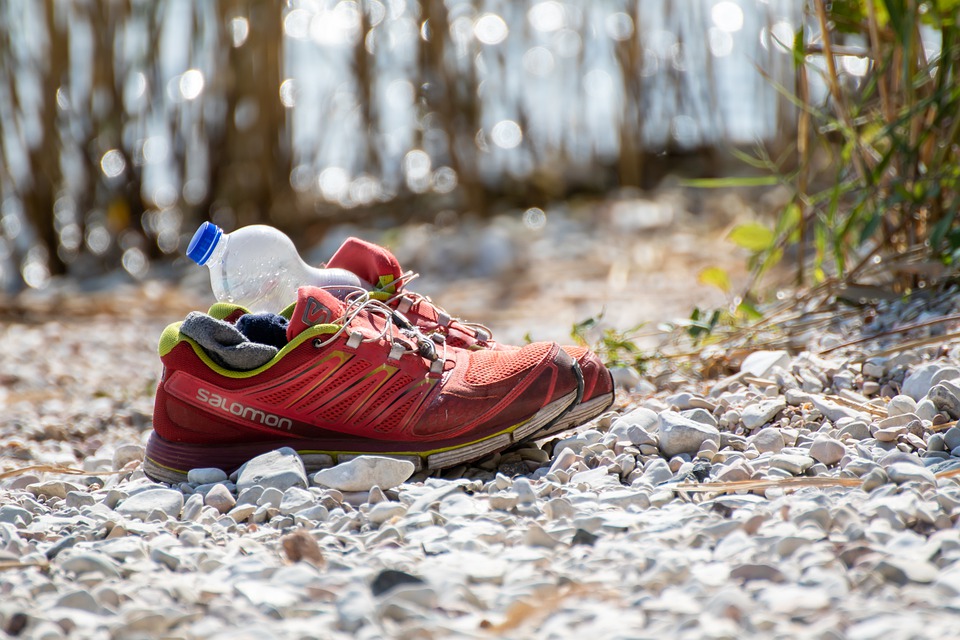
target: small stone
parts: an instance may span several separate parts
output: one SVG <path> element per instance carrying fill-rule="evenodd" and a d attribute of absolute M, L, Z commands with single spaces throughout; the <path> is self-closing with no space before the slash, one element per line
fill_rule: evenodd
<path fill-rule="evenodd" d="M 69 491 L 78 491 L 82 488 L 73 484 L 58 480 L 30 484 L 26 489 L 35 496 L 40 497 L 49 498 L 54 497 L 64 499 Z"/>
<path fill-rule="evenodd" d="M 903 381 L 902 393 L 919 402 L 929 393 L 934 385 L 943 380 L 953 380 L 960 377 L 960 370 L 953 367 L 946 367 L 939 363 L 928 363 L 915 368 Z"/>
<path fill-rule="evenodd" d="M 685 453 L 691 455 L 696 454 L 705 440 L 710 439 L 718 440 L 720 435 L 718 428 L 691 420 L 673 411 L 663 411 L 658 416 L 660 444 L 660 449 L 666 457 L 671 457 Z"/>
<path fill-rule="evenodd" d="M 373 595 L 378 597 L 383 595 L 395 588 L 402 585 L 425 585 L 426 583 L 422 578 L 402 571 L 391 569 L 384 569 L 375 577 L 370 586 L 371 591 Z"/>
<path fill-rule="evenodd" d="M 943 432 L 943 436 L 947 450 L 951 451 L 959 447 L 960 447 L 960 427 L 954 426 Z"/>
<path fill-rule="evenodd" d="M 814 459 L 808 456 L 795 454 L 788 454 L 780 453 L 771 457 L 769 463 L 771 468 L 780 469 L 796 476 L 803 474 L 806 470 L 814 464 Z"/>
<path fill-rule="evenodd" d="M 65 503 L 68 508 L 74 508 L 78 509 L 94 505 L 96 501 L 95 497 L 89 493 L 82 491 L 69 491 L 66 496 Z"/>
<path fill-rule="evenodd" d="M 864 440 L 871 437 L 869 427 L 864 421 L 854 420 L 840 429 L 837 435 L 841 438 L 845 436 L 855 440 Z"/>
<path fill-rule="evenodd" d="M 906 426 L 897 426 L 895 427 L 881 428 L 876 430 L 873 434 L 876 439 L 881 442 L 892 442 L 896 441 L 898 437 L 906 433 Z"/>
<path fill-rule="evenodd" d="M 281 545 L 285 555 L 290 562 L 295 562 L 307 561 L 318 567 L 322 567 L 325 563 L 323 555 L 315 538 L 309 533 L 303 529 L 299 529 L 281 538 Z"/>
<path fill-rule="evenodd" d="M 742 362 L 740 367 L 740 371 L 752 376 L 760 378 L 765 378 L 775 367 L 786 369 L 790 367 L 790 359 L 789 354 L 785 351 L 772 351 L 762 350 L 753 352 L 747 355 Z"/>
<path fill-rule="evenodd" d="M 689 409 L 682 412 L 681 415 L 691 420 L 713 427 L 717 427 L 718 425 L 716 418 L 711 413 L 704 409 L 697 407 L 698 408 Z"/>
<path fill-rule="evenodd" d="M 550 474 L 559 470 L 568 470 L 577 460 L 577 454 L 572 449 L 565 447 L 556 455 L 549 469 Z"/>
<path fill-rule="evenodd" d="M 912 398 L 910 396 L 901 394 L 893 397 L 887 405 L 888 417 L 891 417 L 915 412 L 917 408 L 917 402 Z"/>
<path fill-rule="evenodd" d="M 930 583 L 937 579 L 939 572 L 936 566 L 928 562 L 914 558 L 903 558 L 890 556 L 881 560 L 875 565 L 875 571 L 888 581 L 902 586 L 909 582 Z"/>
<path fill-rule="evenodd" d="M 942 452 L 947 451 L 944 435 L 940 433 L 932 433 L 927 441 L 927 450 L 933 452 Z"/>
<path fill-rule="evenodd" d="M 0 523 L 6 523 L 21 527 L 28 525 L 33 521 L 33 514 L 28 510 L 14 504 L 5 504 L 0 507 Z"/>
<path fill-rule="evenodd" d="M 601 494 L 599 498 L 599 503 L 603 505 L 610 505 L 625 509 L 632 507 L 643 509 L 649 508 L 650 504 L 649 496 L 646 492 L 633 489 L 619 489 L 621 490 L 608 491 Z"/>
<path fill-rule="evenodd" d="M 654 430 L 657 425 L 657 413 L 645 407 L 639 407 L 618 418 L 612 426 L 611 431 L 617 433 L 627 433 L 628 427 L 636 427 L 648 431 Z"/>
<path fill-rule="evenodd" d="M 247 504 L 239 503 L 227 513 L 235 522 L 242 522 L 246 520 L 256 512 L 258 508 L 256 504 Z"/>
<path fill-rule="evenodd" d="M 517 494 L 512 491 L 501 491 L 500 493 L 494 494 L 489 497 L 489 502 L 490 508 L 497 510 L 509 511 L 515 508 L 519 502 Z"/>
<path fill-rule="evenodd" d="M 265 488 L 276 488 L 282 492 L 292 486 L 307 488 L 306 474 L 302 460 L 292 448 L 284 447 L 258 456 L 250 460 L 241 467 L 236 484 L 238 493 L 242 492 L 246 489 L 255 485 L 259 485 Z"/>
<path fill-rule="evenodd" d="M 112 461 L 113 470 L 117 471 L 124 468 L 129 463 L 135 461 L 143 461 L 145 450 L 143 446 L 135 444 L 125 444 L 117 447 L 113 454 Z"/>
<path fill-rule="evenodd" d="M 610 372 L 616 387 L 630 391 L 632 391 L 640 385 L 642 381 L 641 377 L 638 371 L 632 367 L 622 366 L 610 368 Z"/>
<path fill-rule="evenodd" d="M 316 526 L 316 524 L 314 523 L 326 521 L 330 513 L 327 507 L 321 504 L 317 504 L 313 506 L 299 511 L 295 514 L 295 520 L 299 522 L 303 521 L 313 523 L 311 526 Z"/>
<path fill-rule="evenodd" d="M 730 572 L 730 578 L 746 582 L 758 580 L 779 583 L 785 581 L 785 577 L 781 570 L 772 565 L 766 564 L 743 564 L 733 568 Z"/>
<path fill-rule="evenodd" d="M 55 606 L 71 609 L 76 609 L 92 613 L 99 613 L 100 607 L 93 596 L 87 590 L 78 590 L 65 593 L 56 600 Z"/>
<path fill-rule="evenodd" d="M 232 494 L 224 484 L 215 484 L 207 493 L 203 499 L 204 505 L 212 507 L 222 514 L 229 512 L 236 505 L 236 500 Z"/>
<path fill-rule="evenodd" d="M 204 505 L 205 496 L 198 494 L 193 494 L 185 501 L 181 516 L 182 520 L 190 522 L 196 522 L 199 518 L 202 512 Z"/>
<path fill-rule="evenodd" d="M 528 546 L 541 547 L 551 549 L 557 546 L 559 542 L 551 536 L 537 523 L 531 523 L 528 528 L 523 540 Z"/>
<path fill-rule="evenodd" d="M 274 487 L 266 487 L 257 500 L 257 506 L 261 507 L 265 506 L 269 508 L 273 508 L 278 509 L 283 498 L 284 492 Z"/>
<path fill-rule="evenodd" d="M 960 418 L 960 386 L 950 381 L 946 380 L 937 384 L 930 389 L 927 397 L 939 411 L 945 412 L 951 419 L 955 420 Z"/>
<path fill-rule="evenodd" d="M 146 521 L 154 511 L 159 511 L 170 517 L 179 518 L 184 502 L 184 497 L 180 491 L 169 489 L 148 489 L 130 496 L 122 501 L 115 510 L 122 515 L 132 518 L 136 518 Z"/>
<path fill-rule="evenodd" d="M 227 473 L 221 469 L 213 467 L 214 468 L 197 468 L 189 470 L 187 480 L 191 484 L 198 485 L 202 485 L 226 482 L 229 479 Z"/>
<path fill-rule="evenodd" d="M 648 463 L 644 469 L 642 477 L 645 481 L 655 486 L 668 481 L 673 478 L 673 473 L 670 468 L 669 463 L 661 458 L 655 458 Z"/>
<path fill-rule="evenodd" d="M 919 421 L 919 417 L 914 414 L 910 413 L 905 413 L 879 420 L 876 425 L 882 429 L 893 427 L 904 427 L 915 421 Z"/>
<path fill-rule="evenodd" d="M 886 472 L 890 479 L 897 484 L 914 481 L 929 484 L 936 484 L 936 479 L 933 473 L 924 467 L 909 463 L 903 462 L 896 462 L 886 467 Z"/>
<path fill-rule="evenodd" d="M 829 467 L 839 462 L 846 453 L 846 449 L 842 443 L 836 439 L 825 436 L 818 436 L 814 440 L 809 449 L 809 455 L 815 460 Z"/>
<path fill-rule="evenodd" d="M 753 476 L 753 471 L 745 460 L 740 459 L 722 467 L 715 479 L 719 482 L 734 482 L 748 480 Z"/>
<path fill-rule="evenodd" d="M 551 520 L 556 520 L 565 517 L 571 519 L 577 514 L 571 503 L 566 498 L 554 498 L 547 501 L 543 506 L 543 511 L 547 518 Z"/>
<path fill-rule="evenodd" d="M 382 489 L 390 489 L 399 485 L 407 480 L 416 471 L 416 466 L 411 461 L 379 456 L 358 456 L 358 457 L 330 468 L 319 471 L 314 477 L 314 483 L 344 491 L 368 491 L 374 486 L 378 486 Z"/>
<path fill-rule="evenodd" d="M 775 427 L 768 427 L 761 430 L 749 438 L 749 442 L 754 445 L 759 452 L 763 453 L 767 452 L 778 453 L 784 448 L 785 442 L 781 430 Z"/>
<path fill-rule="evenodd" d="M 860 419 L 861 413 L 853 409 L 838 404 L 821 396 L 814 395 L 810 397 L 810 401 L 819 412 L 826 418 L 834 423 L 843 418 Z"/>
<path fill-rule="evenodd" d="M 512 487 L 516 493 L 520 504 L 534 504 L 537 500 L 537 496 L 530 481 L 524 477 L 521 477 L 514 479 Z M 605 469 L 603 469 L 604 475 L 606 475 Z"/>
<path fill-rule="evenodd" d="M 919 402 L 917 403 L 917 407 L 915 412 L 917 416 L 923 420 L 933 421 L 935 417 L 939 416 L 939 411 L 934 404 L 929 398 L 924 398 Z"/>
<path fill-rule="evenodd" d="M 570 544 L 573 546 L 577 545 L 594 546 L 599 537 L 596 535 L 583 529 L 578 528 L 575 532 Z"/>
<path fill-rule="evenodd" d="M 866 376 L 878 379 L 882 378 L 885 372 L 883 364 L 875 361 L 866 361 L 862 367 L 862 373 Z"/>
<path fill-rule="evenodd" d="M 379 525 L 394 518 L 401 517 L 406 514 L 406 507 L 400 503 L 394 502 L 384 502 L 374 505 L 367 514 L 368 519 L 373 523 Z"/>
<path fill-rule="evenodd" d="M 89 552 L 74 555 L 60 563 L 60 567 L 64 570 L 79 575 L 89 573 L 99 573 L 105 576 L 119 578 L 121 574 L 116 563 L 108 557 L 98 553 Z"/>
<path fill-rule="evenodd" d="M 376 485 L 369 490 L 366 501 L 368 504 L 373 505 L 383 502 L 389 501 L 389 499 L 382 488 Z"/>
<path fill-rule="evenodd" d="M 869 492 L 890 482 L 890 478 L 886 474 L 883 469 L 879 468 L 872 469 L 862 476 L 862 482 L 861 487 L 864 491 Z"/>
<path fill-rule="evenodd" d="M 779 413 L 786 407 L 786 402 L 782 397 L 777 399 L 767 400 L 754 404 L 749 405 L 741 411 L 741 420 L 746 428 L 750 430 L 756 429 L 771 421 Z"/>

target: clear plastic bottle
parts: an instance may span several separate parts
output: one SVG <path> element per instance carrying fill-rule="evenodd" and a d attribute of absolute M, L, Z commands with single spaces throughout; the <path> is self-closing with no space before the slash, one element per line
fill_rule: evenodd
<path fill-rule="evenodd" d="M 212 290 L 218 301 L 238 304 L 254 312 L 270 312 L 277 313 L 296 300 L 296 291 L 299 286 L 311 285 L 332 288 L 332 293 L 341 297 L 359 289 L 368 289 L 354 273 L 343 269 L 325 269 L 312 267 L 302 260 L 292 240 L 281 231 L 266 225 L 250 225 L 229 233 L 209 222 L 204 222 L 194 235 L 187 249 L 187 256 L 199 264 L 209 267 Z"/>

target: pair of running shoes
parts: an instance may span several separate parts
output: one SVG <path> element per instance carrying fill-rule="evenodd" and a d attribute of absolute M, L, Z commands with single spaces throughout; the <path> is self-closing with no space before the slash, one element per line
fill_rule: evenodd
<path fill-rule="evenodd" d="M 319 287 L 300 287 L 292 304 L 277 314 L 253 314 L 240 306 L 217 302 L 206 314 L 196 312 L 163 330 L 158 348 L 163 370 L 156 394 L 153 427 L 145 452 L 144 469 L 148 476 L 164 482 L 183 482 L 191 469 L 217 467 L 231 473 L 253 457 L 285 446 L 296 450 L 309 472 L 364 454 L 408 459 L 419 469 L 443 469 L 474 461 L 522 442 L 538 440 L 583 424 L 606 411 L 614 401 L 613 377 L 598 356 L 586 348 L 539 341 L 521 347 L 499 344 L 485 327 L 453 318 L 430 300 L 406 287 L 415 274 L 404 271 L 387 248 L 349 237 L 325 266 L 346 269 L 371 285 L 371 290 L 344 296 Z"/>

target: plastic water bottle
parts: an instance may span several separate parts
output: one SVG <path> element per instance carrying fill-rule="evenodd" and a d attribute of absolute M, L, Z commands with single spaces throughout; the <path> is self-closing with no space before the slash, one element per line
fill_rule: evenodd
<path fill-rule="evenodd" d="M 326 287 L 340 298 L 358 289 L 368 289 L 354 273 L 343 269 L 325 269 L 312 267 L 302 260 L 292 240 L 281 231 L 266 225 L 250 225 L 229 233 L 209 222 L 204 222 L 194 235 L 187 249 L 187 256 L 200 265 L 209 267 L 212 290 L 218 301 L 237 304 L 255 312 L 270 312 L 277 313 L 295 301 L 297 287 L 309 285 Z"/>

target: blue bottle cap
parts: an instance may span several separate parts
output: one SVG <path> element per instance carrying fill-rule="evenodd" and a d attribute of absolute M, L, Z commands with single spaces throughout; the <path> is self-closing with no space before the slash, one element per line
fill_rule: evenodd
<path fill-rule="evenodd" d="M 209 258 L 223 233 L 222 229 L 216 225 L 209 222 L 204 222 L 195 233 L 187 249 L 186 255 L 193 260 L 199 265 L 204 265 Z"/>

